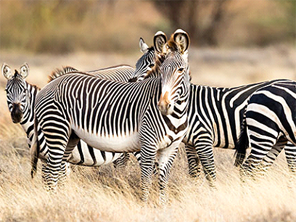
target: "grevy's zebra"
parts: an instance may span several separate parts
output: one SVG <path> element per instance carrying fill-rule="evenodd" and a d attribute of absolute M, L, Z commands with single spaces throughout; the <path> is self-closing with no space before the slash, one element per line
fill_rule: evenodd
<path fill-rule="evenodd" d="M 268 162 L 261 162 L 266 158 L 274 160 L 289 140 L 296 147 L 296 82 L 292 81 L 288 81 L 286 82 L 278 82 L 260 89 L 251 96 L 245 113 L 245 118 L 241 135 L 237 147 L 236 165 L 240 165 L 243 163 L 241 170 L 241 176 L 253 176 L 253 169 L 263 170 L 271 164 Z M 287 159 L 290 170 L 295 176 L 296 172 L 296 152 L 295 147 L 290 149 L 286 154 Z M 251 153 L 243 164 L 246 153 L 246 148 L 251 147 Z"/>
<path fill-rule="evenodd" d="M 248 100 L 253 93 L 259 89 L 277 82 L 285 82 L 290 80 L 272 80 L 274 81 L 269 81 L 252 84 L 229 88 L 203 86 L 191 84 L 190 89 L 190 95 L 188 113 L 188 131 L 183 141 L 184 142 L 189 166 L 189 173 L 192 177 L 196 177 L 200 173 L 199 164 L 199 160 L 200 160 L 207 179 L 209 180 L 211 186 L 215 186 L 214 182 L 216 179 L 216 172 L 213 153 L 213 147 L 228 148 L 234 149 L 240 132 L 243 116 Z M 290 144 L 285 149 L 288 161 L 288 165 L 293 166 L 290 163 L 294 161 L 293 153 L 295 152 L 295 147 Z M 151 77 L 156 77 L 158 74 L 143 73 L 141 77 L 136 80 L 137 81 Z M 270 156 L 267 156 L 271 158 L 265 158 L 266 165 L 271 165 L 275 159 Z"/>
<path fill-rule="evenodd" d="M 28 75 L 29 71 L 29 66 L 25 63 L 20 69 L 19 73 L 16 69 L 14 75 L 11 70 L 11 69 L 8 65 L 3 64 L 2 69 L 2 73 L 7 80 L 6 90 L 8 107 L 11 114 L 12 121 L 15 123 L 20 123 L 27 135 L 29 148 L 31 145 L 32 138 L 33 136 L 34 114 L 33 110 L 36 96 L 40 89 L 40 88 L 25 81 L 25 79 Z M 136 62 L 136 69 L 133 68 L 127 65 L 122 65 L 101 69 L 86 72 L 100 78 L 109 79 L 113 79 L 117 81 L 127 82 L 136 73 L 146 72 L 154 66 L 154 51 L 152 46 L 150 49 L 141 37 L 139 43 L 141 51 L 145 54 Z M 128 159 L 128 154 L 124 154 L 101 151 L 93 148 L 80 140 L 67 161 L 73 164 L 88 166 L 99 166 L 113 162 L 117 165 L 123 165 Z M 55 78 L 68 72 L 78 71 L 75 69 L 70 67 L 66 67 L 62 70 L 58 70 L 52 74 L 51 78 Z"/>
<path fill-rule="evenodd" d="M 190 98 L 188 116 L 189 128 L 184 140 L 189 163 L 189 164 L 193 165 L 189 168 L 193 171 L 198 164 L 196 154 L 193 152 L 196 150 L 204 169 L 206 175 L 211 184 L 216 178 L 216 172 L 214 162 L 213 151 L 212 147 L 229 148 L 235 148 L 240 133 L 243 116 L 248 100 L 252 94 L 261 88 L 277 82 L 286 82 L 290 80 L 273 80 L 275 81 L 270 81 L 230 88 L 220 88 L 204 86 L 200 86 L 191 84 Z M 272 162 L 272 160 L 266 159 L 264 160 L 267 161 Z M 196 172 L 189 172 L 192 174 L 197 173 Z"/>
<path fill-rule="evenodd" d="M 159 180 L 161 203 L 165 200 L 165 189 L 169 172 L 179 146 L 187 130 L 187 113 L 189 90 L 189 69 L 188 62 L 182 56 L 188 51 L 189 39 L 187 33 L 178 29 L 172 36 L 169 42 L 158 53 L 160 54 L 153 69 L 161 73 L 160 78 L 151 78 L 138 83 L 123 83 L 104 80 L 78 72 L 62 76 L 52 81 L 38 93 L 35 105 L 35 130 L 34 137 L 37 141 L 32 148 L 32 175 L 34 175 L 40 150 L 48 150 L 48 154 L 45 179 L 48 189 L 55 189 L 61 164 L 68 156 L 80 138 L 92 146 L 106 151 L 127 152 L 133 152 L 141 149 L 141 180 L 143 192 L 143 200 L 147 200 L 150 186 L 152 170 L 156 155 L 159 159 Z"/>

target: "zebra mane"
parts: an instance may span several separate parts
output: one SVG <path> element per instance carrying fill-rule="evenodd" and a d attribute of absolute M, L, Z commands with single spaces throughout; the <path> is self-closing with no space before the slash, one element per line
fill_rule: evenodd
<path fill-rule="evenodd" d="M 174 40 L 173 35 L 172 35 L 168 42 L 165 44 L 164 48 L 167 48 L 160 53 L 156 53 L 155 59 L 156 57 L 155 65 L 151 70 L 147 72 L 147 74 L 144 79 L 150 78 L 153 77 L 157 77 L 159 72 L 160 67 L 161 65 L 164 61 L 168 52 L 177 52 L 175 51 L 181 52 L 181 49 L 178 43 Z"/>
<path fill-rule="evenodd" d="M 147 74 L 144 79 L 150 78 L 153 77 L 157 77 L 159 74 L 158 75 L 160 67 L 163 62 L 165 59 L 165 55 L 163 54 L 160 55 L 156 55 L 156 59 L 155 64 L 153 68 L 147 72 Z"/>
<path fill-rule="evenodd" d="M 50 82 L 59 77 L 70 73 L 77 72 L 78 70 L 70 66 L 65 66 L 67 67 L 63 67 L 62 69 L 57 68 L 55 71 L 53 71 L 49 77 L 48 83 L 49 82 Z"/>
<path fill-rule="evenodd" d="M 168 48 L 169 49 L 171 50 L 169 51 L 179 51 L 180 53 L 181 49 L 178 43 L 174 40 L 173 35 L 171 35 L 171 36 L 167 43 L 166 44 Z"/>

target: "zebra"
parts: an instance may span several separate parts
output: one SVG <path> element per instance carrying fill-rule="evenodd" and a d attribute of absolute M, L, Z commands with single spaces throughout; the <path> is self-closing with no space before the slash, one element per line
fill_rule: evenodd
<path fill-rule="evenodd" d="M 147 202 L 151 183 L 151 177 L 154 161 L 158 156 L 159 173 L 160 202 L 165 203 L 166 199 L 165 190 L 169 173 L 179 146 L 187 130 L 187 111 L 189 95 L 189 69 L 188 60 L 184 60 L 183 54 L 187 54 L 189 43 L 189 35 L 182 30 L 177 30 L 166 44 L 157 48 L 162 49 L 158 53 L 156 64 L 151 71 L 161 73 L 159 78 L 152 78 L 136 83 L 123 83 L 99 79 L 81 72 L 77 72 L 64 75 L 55 79 L 48 84 L 38 93 L 35 105 L 34 144 L 32 148 L 32 167 L 31 174 L 35 176 L 38 157 L 42 150 L 48 150 L 48 156 L 45 174 L 46 189 L 55 190 L 58 179 L 59 170 L 62 162 L 66 160 L 71 152 L 73 147 L 80 138 L 92 146 L 106 151 L 121 152 L 132 152 L 141 150 L 141 174 L 142 200 Z"/>
<path fill-rule="evenodd" d="M 216 170 L 214 162 L 213 147 L 232 149 L 235 148 L 241 129 L 241 124 L 243 120 L 243 116 L 248 100 L 252 94 L 261 88 L 279 82 L 288 82 L 291 80 L 286 80 L 278 80 L 268 81 L 228 88 L 220 87 L 214 87 L 191 84 L 190 87 L 190 93 L 188 113 L 188 131 L 183 141 L 185 145 L 186 154 L 189 168 L 189 175 L 192 177 L 198 177 L 201 171 L 200 166 L 200 162 L 203 167 L 203 169 L 210 186 L 215 188 Z M 288 165 L 292 167 L 290 163 L 294 161 L 293 153 L 296 151 L 294 145 L 288 143 L 285 149 Z M 135 80 L 138 81 L 157 76 L 150 73 L 143 73 L 142 77 Z M 271 158 L 265 158 L 264 160 L 269 167 L 273 163 L 274 158 L 267 156 Z"/>
<path fill-rule="evenodd" d="M 30 148 L 33 135 L 34 115 L 33 110 L 36 96 L 40 89 L 40 88 L 27 82 L 25 80 L 29 73 L 29 67 L 26 63 L 21 66 L 19 73 L 16 69 L 13 75 L 11 69 L 7 64 L 3 64 L 2 69 L 2 74 L 7 80 L 6 90 L 8 107 L 10 112 L 13 123 L 20 123 L 27 136 L 28 141 L 28 145 Z M 107 68 L 89 71 L 87 72 L 97 77 L 112 80 L 126 82 L 136 73 L 146 72 L 154 66 L 154 52 L 153 47 L 149 48 L 142 38 L 140 38 L 139 45 L 143 54 L 137 62 L 135 70 L 133 67 L 126 65 L 120 65 Z M 80 140 L 67 161 L 75 165 L 92 166 L 99 166 L 113 162 L 115 167 L 122 166 L 126 163 L 129 158 L 128 153 L 124 154 L 101 151 L 93 148 L 84 142 Z M 56 78 L 60 75 L 70 72 L 77 71 L 77 69 L 70 67 L 66 67 L 62 70 L 57 70 L 52 73 L 52 78 Z"/>
<path fill-rule="evenodd" d="M 195 176 L 200 171 L 198 167 L 199 159 L 204 169 L 205 174 L 211 186 L 215 186 L 214 182 L 216 179 L 216 172 L 212 147 L 227 148 L 234 149 L 241 131 L 241 125 L 248 100 L 252 94 L 261 88 L 279 82 L 289 82 L 289 80 L 272 80 L 274 81 L 269 81 L 234 87 L 228 88 L 203 86 L 191 84 L 190 98 L 188 115 L 189 129 L 183 141 L 184 142 L 189 164 L 190 175 Z M 265 161 L 272 163 L 271 159 L 265 159 Z M 286 151 L 292 150 L 287 147 Z"/>
<path fill-rule="evenodd" d="M 34 112 L 33 112 L 35 100 L 37 94 L 40 90 L 40 88 L 25 81 L 25 79 L 29 72 L 29 66 L 25 63 L 20 69 L 19 73 L 16 69 L 14 74 L 11 76 L 11 70 L 9 66 L 4 63 L 2 67 L 2 72 L 4 76 L 8 79 L 6 89 L 8 107 L 11 114 L 11 118 L 14 123 L 20 123 L 27 136 L 28 146 L 31 147 L 32 140 L 34 132 Z M 126 163 L 129 158 L 129 154 L 124 154 L 107 152 L 101 151 L 94 149 L 83 141 L 79 141 L 72 154 L 67 161 L 67 164 L 63 165 L 63 170 L 64 175 L 68 175 L 70 171 L 68 162 L 76 165 L 91 166 L 99 166 L 107 164 L 113 162 L 115 166 L 122 166 Z"/>
<path fill-rule="evenodd" d="M 254 170 L 266 171 L 266 167 L 270 167 L 270 162 L 263 162 L 266 158 L 274 160 L 288 142 L 288 141 L 295 146 L 290 148 L 286 153 L 289 168 L 293 175 L 296 176 L 296 154 L 295 150 L 296 142 L 296 81 L 288 81 L 286 82 L 277 82 L 271 85 L 262 88 L 257 91 L 251 96 L 247 106 L 241 134 L 236 149 L 237 151 L 235 165 L 237 166 L 241 166 L 241 179 L 244 181 L 245 176 L 249 177 L 254 176 Z M 246 150 L 249 146 L 250 143 L 251 151 L 245 162 L 243 164 L 246 154 Z"/>

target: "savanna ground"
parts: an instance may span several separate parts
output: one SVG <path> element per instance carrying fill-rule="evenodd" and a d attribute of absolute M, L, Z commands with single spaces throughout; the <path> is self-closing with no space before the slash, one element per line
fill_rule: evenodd
<path fill-rule="evenodd" d="M 143 204 L 140 200 L 141 191 L 140 186 L 140 169 L 135 159 L 129 162 L 125 169 L 116 169 L 111 165 L 94 168 L 75 166 L 66 186 L 55 195 L 51 195 L 43 189 L 40 174 L 40 164 L 37 177 L 33 181 L 30 176 L 30 154 L 27 147 L 25 134 L 20 126 L 12 123 L 8 110 L 4 90 L 6 81 L 1 74 L 0 81 L 0 145 L 0 221 L 181 221 L 296 221 L 296 192 L 295 183 L 289 183 L 290 176 L 284 155 L 280 155 L 264 180 L 259 180 L 242 186 L 239 178 L 238 169 L 233 166 L 233 150 L 215 149 L 215 158 L 217 169 L 217 190 L 210 189 L 203 175 L 199 178 L 194 180 L 189 177 L 185 154 L 182 147 L 174 163 L 169 182 L 168 189 L 169 203 L 164 207 L 158 207 L 158 190 L 155 176 L 148 204 Z M 190 61 L 193 83 L 214 86 L 234 86 L 278 78 L 296 79 L 296 73 L 295 61 L 296 55 L 296 50 L 286 45 L 282 45 L 261 49 L 214 49 L 208 48 L 200 49 L 190 48 Z M 18 69 L 24 62 L 28 62 L 31 69 L 27 81 L 42 87 L 47 83 L 47 76 L 51 71 L 64 65 L 70 65 L 82 70 L 89 70 L 123 63 L 133 65 L 141 53 L 129 54 L 95 53 L 91 54 L 81 53 L 54 56 L 45 54 L 38 55 L 0 51 L 0 61 L 8 64 L 14 69 Z"/>

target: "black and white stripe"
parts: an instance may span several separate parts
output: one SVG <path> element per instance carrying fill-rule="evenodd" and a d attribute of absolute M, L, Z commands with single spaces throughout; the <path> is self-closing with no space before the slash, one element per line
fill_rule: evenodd
<path fill-rule="evenodd" d="M 274 160 L 289 140 L 294 146 L 285 147 L 286 151 L 286 157 L 291 171 L 295 176 L 296 170 L 295 154 L 296 136 L 296 82 L 291 81 L 289 82 L 277 82 L 269 86 L 264 87 L 254 93 L 251 97 L 247 107 L 241 136 L 237 148 L 236 165 L 242 164 L 246 153 L 246 148 L 250 146 L 252 151 L 242 166 L 241 171 L 242 175 L 252 176 L 255 169 L 266 171 L 266 167 L 270 166 L 270 162 L 264 161 L 266 158 Z"/>
<path fill-rule="evenodd" d="M 188 51 L 189 39 L 188 34 L 181 30 L 177 30 L 167 44 L 168 52 L 158 51 L 160 56 L 154 69 L 161 73 L 159 78 L 152 78 L 136 83 L 122 83 L 99 79 L 85 73 L 78 72 L 64 75 L 53 80 L 38 93 L 35 106 L 35 135 L 38 135 L 38 142 L 33 144 L 32 173 L 34 174 L 36 167 L 38 153 L 48 152 L 47 164 L 45 172 L 45 181 L 49 189 L 55 189 L 61 164 L 72 151 L 68 144 L 76 144 L 80 137 L 90 145 L 101 150 L 115 152 L 132 152 L 141 150 L 141 177 L 143 193 L 143 200 L 147 200 L 151 179 L 151 174 L 156 156 L 158 157 L 159 169 L 159 182 L 161 193 L 161 202 L 165 201 L 165 189 L 170 169 L 180 144 L 187 130 L 187 111 L 189 95 L 189 77 L 188 62 L 182 58 L 182 54 Z"/>
<path fill-rule="evenodd" d="M 189 123 L 189 130 L 184 140 L 186 148 L 191 176 L 195 176 L 198 171 L 198 157 L 199 157 L 207 178 L 210 182 L 211 186 L 216 177 L 216 172 L 212 147 L 229 148 L 234 148 L 241 130 L 241 125 L 246 106 L 249 98 L 254 92 L 263 87 L 281 81 L 285 82 L 287 80 L 273 80 L 275 81 L 270 81 L 230 88 L 210 87 L 209 86 L 191 85 L 188 119 Z M 196 150 L 198 156 L 193 152 Z"/>

